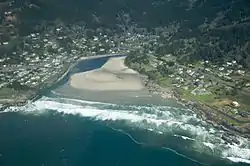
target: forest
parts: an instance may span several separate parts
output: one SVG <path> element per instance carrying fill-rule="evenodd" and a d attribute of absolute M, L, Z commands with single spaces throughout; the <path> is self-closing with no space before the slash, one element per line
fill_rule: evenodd
<path fill-rule="evenodd" d="M 2 0 L 0 4 L 1 23 L 0 32 L 1 42 L 8 40 L 14 41 L 13 48 L 18 41 L 19 37 L 26 35 L 31 32 L 45 30 L 49 25 L 58 24 L 71 24 L 75 22 L 83 22 L 85 26 L 91 29 L 95 29 L 100 27 L 114 30 L 118 32 L 128 31 L 134 25 L 157 33 L 157 28 L 165 28 L 167 32 L 160 34 L 163 43 L 158 50 L 158 55 L 162 56 L 168 53 L 175 55 L 180 63 L 187 63 L 199 60 L 208 60 L 214 63 L 223 63 L 227 61 L 235 60 L 246 68 L 250 68 L 250 30 L 250 1 L 246 0 L 151 0 L 111 0 L 107 1 L 101 0 L 94 0 L 90 1 L 84 0 L 20 0 L 16 1 Z M 169 27 L 175 27 L 175 33 L 168 33 Z"/>

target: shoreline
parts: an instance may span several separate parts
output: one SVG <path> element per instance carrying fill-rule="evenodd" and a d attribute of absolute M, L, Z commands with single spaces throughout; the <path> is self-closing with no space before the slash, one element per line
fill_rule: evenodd
<path fill-rule="evenodd" d="M 72 63 L 68 68 L 63 74 L 64 75 L 62 75 L 52 84 L 57 84 L 59 82 L 68 74 L 69 74 L 70 71 L 80 62 L 86 60 L 93 59 L 102 58 L 116 56 L 121 56 L 124 54 L 119 55 L 121 54 L 107 54 L 109 55 L 105 55 L 89 56 L 83 56 L 77 59 L 76 62 Z"/>
<path fill-rule="evenodd" d="M 27 95 L 25 99 L 19 100 L 15 100 L 15 98 L 12 102 L 4 103 L 1 104 L 0 112 L 9 107 L 14 106 L 22 106 L 28 103 L 28 102 L 32 102 L 37 100 L 45 93 L 55 86 L 62 80 L 63 80 L 68 73 L 80 62 L 86 60 L 102 58 L 111 57 L 115 56 L 113 57 L 125 56 L 125 54 L 121 54 L 110 54 L 98 55 L 86 56 L 82 56 L 78 58 L 71 64 L 67 64 L 68 66 L 65 65 L 66 70 L 64 72 L 60 73 L 58 73 L 54 76 L 45 80 L 45 84 L 41 85 L 39 88 L 28 94 Z"/>
<path fill-rule="evenodd" d="M 150 93 L 157 94 L 162 98 L 165 99 L 171 99 L 175 101 L 183 106 L 188 108 L 194 111 L 199 117 L 200 118 L 210 124 L 214 127 L 218 129 L 220 129 L 226 132 L 225 134 L 226 136 L 222 136 L 231 143 L 238 143 L 238 141 L 226 137 L 227 135 L 239 135 L 246 138 L 250 138 L 250 133 L 244 132 L 241 131 L 241 130 L 234 126 L 232 126 L 228 124 L 222 124 L 214 119 L 212 119 L 208 112 L 211 110 L 216 111 L 220 111 L 214 109 L 216 108 L 212 108 L 202 103 L 192 101 L 188 101 L 179 97 L 178 93 L 174 91 L 175 90 L 168 88 L 166 91 L 166 88 L 163 88 L 154 81 L 149 79 L 148 76 L 140 73 L 141 80 L 143 81 L 144 85 L 148 88 Z"/>
<path fill-rule="evenodd" d="M 236 127 L 225 124 L 222 124 L 221 121 L 214 119 L 210 117 L 209 116 L 208 112 L 210 112 L 209 110 L 216 112 L 215 109 L 201 103 L 192 101 L 189 101 L 182 99 L 174 89 L 167 88 L 163 88 L 156 83 L 152 80 L 149 80 L 148 76 L 144 75 L 136 70 L 135 71 L 137 72 L 140 79 L 145 86 L 145 87 L 151 94 L 156 95 L 162 98 L 163 99 L 168 99 L 176 101 L 179 104 L 183 106 L 193 110 L 199 117 L 200 118 L 210 124 L 214 127 L 222 130 L 226 132 L 225 135 L 230 135 L 232 134 L 237 135 L 241 135 L 241 136 L 250 138 L 250 134 L 243 132 L 239 129 Z M 232 140 L 229 142 L 233 142 L 236 140 Z M 85 59 L 85 57 L 84 56 L 81 60 Z M 131 69 L 130 67 L 125 64 L 127 67 Z"/>
<path fill-rule="evenodd" d="M 215 110 L 215 108 L 211 108 L 203 104 L 198 102 L 188 101 L 181 98 L 178 95 L 173 89 L 167 88 L 163 88 L 160 86 L 154 81 L 149 79 L 148 76 L 144 75 L 133 69 L 134 70 L 138 73 L 139 78 L 142 82 L 142 84 L 146 86 L 145 87 L 151 94 L 160 96 L 163 99 L 170 99 L 175 101 L 179 104 L 193 110 L 200 118 L 210 124 L 216 128 L 221 129 L 225 131 L 229 134 L 232 133 L 232 134 L 241 135 L 241 136 L 250 138 L 250 134 L 242 131 L 236 127 L 227 124 L 223 124 L 215 119 L 211 118 L 212 117 L 208 115 L 209 110 Z M 49 90 L 55 85 L 59 83 L 79 62 L 90 59 L 95 59 L 109 57 L 114 57 L 125 56 L 125 54 L 113 54 L 111 55 L 107 55 L 89 56 L 84 56 L 77 59 L 73 64 L 69 65 L 69 66 L 66 71 L 61 74 L 54 82 L 53 79 L 48 80 L 49 84 L 45 87 L 40 88 L 36 93 L 32 93 L 31 97 L 30 95 L 25 101 L 18 102 L 17 100 L 15 103 L 3 105 L 0 110 L 1 111 L 10 106 L 16 105 L 18 106 L 25 105 L 26 103 L 34 101 L 38 99 L 42 96 L 43 92 L 45 92 Z M 127 67 L 131 69 L 130 67 L 126 65 Z M 51 81 L 52 80 L 51 84 L 49 81 Z"/>
<path fill-rule="evenodd" d="M 71 73 L 72 75 L 68 78 L 66 83 L 61 85 L 57 88 L 52 91 L 59 94 L 67 97 L 67 96 L 71 97 L 76 95 L 76 98 L 80 98 L 86 100 L 90 99 L 91 100 L 103 101 L 107 102 L 107 94 L 112 94 L 111 97 L 113 99 L 117 102 L 117 100 L 122 99 L 122 100 L 126 98 L 130 99 L 133 98 L 136 102 L 140 98 L 148 100 L 147 102 L 153 100 L 156 104 L 162 103 L 160 104 L 172 103 L 170 104 L 177 103 L 173 100 L 166 101 L 158 95 L 150 93 L 147 88 L 142 82 L 140 73 L 128 67 L 124 62 L 127 55 L 121 55 L 113 56 L 109 59 L 100 67 L 85 71 L 84 69 L 75 73 Z M 113 80 L 114 78 L 109 78 L 105 76 L 106 73 L 110 74 L 114 74 L 122 80 L 122 83 L 119 81 Z M 109 82 L 110 81 L 115 84 L 118 83 L 118 87 L 110 87 Z M 104 74 L 102 73 L 98 76 L 92 76 L 92 74 L 96 72 L 101 72 L 106 72 Z M 123 80 L 125 76 L 130 78 L 127 83 L 131 85 L 126 85 L 127 82 Z M 77 78 L 73 78 L 77 85 L 72 85 L 72 76 Z M 86 60 L 86 57 L 83 57 L 78 60 Z M 92 85 L 97 83 L 101 83 L 102 85 Z M 157 102 L 155 100 L 161 100 Z M 90 75 L 90 78 L 87 76 Z M 106 94 L 106 96 L 102 94 Z"/>
<path fill-rule="evenodd" d="M 146 88 L 142 82 L 137 71 L 131 69 L 127 66 L 124 63 L 126 56 L 122 56 L 124 57 L 111 57 L 99 68 L 88 71 L 79 72 L 74 74 L 70 76 L 69 83 L 70 86 L 77 89 L 81 90 L 100 91 L 138 91 L 142 90 Z"/>

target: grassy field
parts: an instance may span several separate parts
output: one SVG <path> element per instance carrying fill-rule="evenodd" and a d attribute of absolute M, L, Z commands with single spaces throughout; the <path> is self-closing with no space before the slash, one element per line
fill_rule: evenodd
<path fill-rule="evenodd" d="M 10 99 L 14 98 L 17 93 L 17 91 L 13 90 L 14 89 L 3 87 L 5 88 L 1 88 L 0 91 L 0 99 Z"/>
<path fill-rule="evenodd" d="M 172 83 L 171 79 L 170 79 L 166 77 L 164 77 L 160 75 L 158 75 L 157 78 L 157 83 L 161 86 L 165 88 L 165 87 L 168 88 L 173 86 Z"/>
<path fill-rule="evenodd" d="M 191 90 L 186 90 L 182 88 L 181 89 L 181 96 L 185 99 L 190 100 L 194 100 L 207 103 L 211 103 L 215 101 L 215 95 L 213 94 L 195 95 L 194 96 L 191 92 Z"/>

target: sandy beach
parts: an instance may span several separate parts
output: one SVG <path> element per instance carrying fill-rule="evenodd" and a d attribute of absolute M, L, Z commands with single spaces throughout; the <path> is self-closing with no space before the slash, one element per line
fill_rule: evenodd
<path fill-rule="evenodd" d="M 141 90 L 145 88 L 139 77 L 139 74 L 135 71 L 127 67 L 124 63 L 125 57 L 113 57 L 108 60 L 101 68 L 85 72 L 79 73 L 72 75 L 69 81 L 69 85 L 75 88 L 84 90 L 99 91 L 137 91 Z"/>
<path fill-rule="evenodd" d="M 95 101 L 108 103 L 123 104 L 150 104 L 148 103 L 159 105 L 157 104 L 163 105 L 167 104 L 168 105 L 172 102 L 168 100 L 164 100 L 158 95 L 151 94 L 142 82 L 138 72 L 133 70 L 129 68 L 124 64 L 125 56 L 123 57 L 110 57 L 107 61 L 103 63 L 97 68 L 83 72 L 85 68 L 92 68 L 91 64 L 98 63 L 98 61 L 92 60 L 82 64 L 82 72 L 75 73 L 71 75 L 68 80 L 63 84 L 55 88 L 52 95 L 56 95 L 58 97 L 71 98 L 90 101 Z"/>

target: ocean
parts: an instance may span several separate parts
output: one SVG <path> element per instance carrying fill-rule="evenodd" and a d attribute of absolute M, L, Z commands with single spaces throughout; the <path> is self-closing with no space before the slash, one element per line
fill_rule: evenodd
<path fill-rule="evenodd" d="M 58 114 L 38 116 L 32 115 L 22 115 L 18 113 L 7 113 L 1 116 L 0 130 L 1 134 L 1 150 L 0 165 L 3 166 L 39 166 L 74 166 L 87 165 L 92 166 L 103 165 L 112 166 L 110 165 L 119 166 L 132 165 L 136 166 L 141 165 L 149 166 L 154 165 L 200 165 L 170 151 L 155 147 L 145 146 L 133 142 L 130 137 L 120 132 L 118 132 L 105 125 L 78 117 L 69 115 L 65 116 Z"/>
<path fill-rule="evenodd" d="M 120 103 L 92 101 L 64 97 L 50 93 L 54 89 L 50 89 L 38 100 L 21 107 L 11 107 L 0 113 L 0 166 L 100 166 L 128 166 L 184 166 L 217 165 L 221 166 L 232 165 L 247 165 L 250 161 L 250 143 L 248 139 L 238 136 L 229 135 L 224 131 L 217 129 L 200 119 L 192 110 L 167 103 L 161 105 L 153 103 Z M 83 64 L 95 64 L 94 68 L 100 67 L 106 60 L 96 61 L 87 61 L 79 63 L 77 69 L 73 69 L 57 86 L 61 86 L 67 82 L 67 78 L 73 73 L 90 69 L 89 65 Z M 237 142 L 221 139 L 223 135 Z"/>

